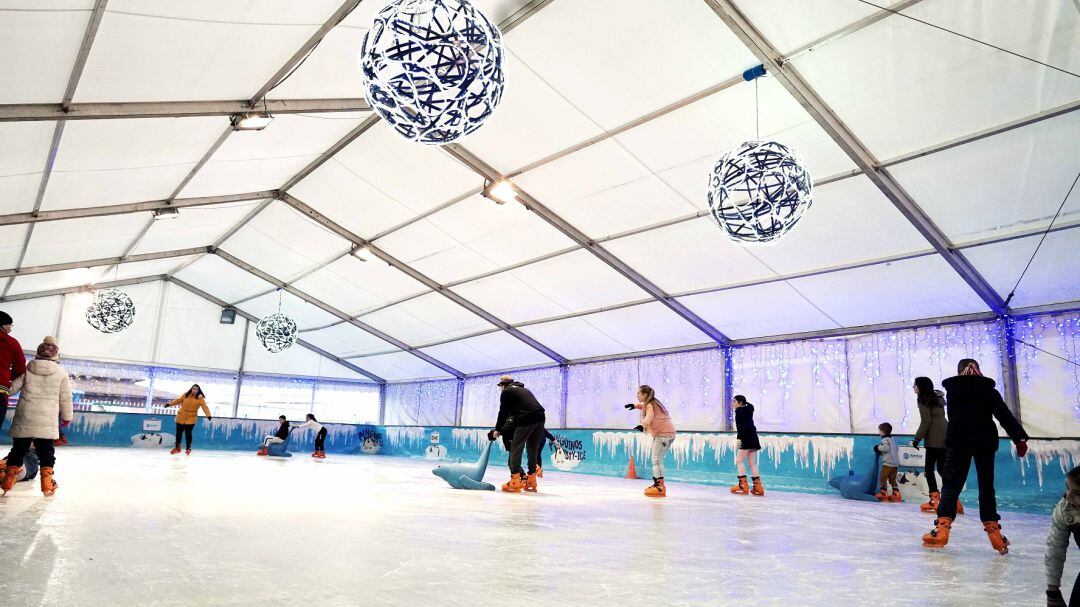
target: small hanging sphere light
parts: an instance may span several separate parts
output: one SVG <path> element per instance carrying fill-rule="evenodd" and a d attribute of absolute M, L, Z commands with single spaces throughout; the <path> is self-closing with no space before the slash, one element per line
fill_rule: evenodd
<path fill-rule="evenodd" d="M 94 300 L 87 308 L 85 317 L 89 325 L 100 332 L 108 334 L 117 333 L 124 330 L 133 324 L 135 316 L 135 306 L 131 298 L 124 292 L 115 288 L 108 288 L 94 292 Z"/>
<path fill-rule="evenodd" d="M 256 336 L 265 349 L 271 353 L 278 353 L 286 350 L 296 343 L 298 336 L 298 330 L 295 321 L 282 313 L 278 312 L 261 319 L 256 326 Z"/>
<path fill-rule="evenodd" d="M 784 145 L 773 141 L 748 141 L 720 157 L 711 174 L 708 192 L 708 204 L 711 215 L 732 240 L 747 243 L 762 243 L 778 239 L 792 229 L 812 203 L 812 181 L 809 173 L 790 149 Z"/>
<path fill-rule="evenodd" d="M 365 95 L 371 107 L 404 138 L 427 144 L 440 145 L 454 141 L 478 129 L 493 113 L 501 101 L 505 82 L 504 57 L 500 31 L 467 0 L 392 0 L 376 16 L 364 39 L 361 51 L 361 65 L 365 81 Z"/>

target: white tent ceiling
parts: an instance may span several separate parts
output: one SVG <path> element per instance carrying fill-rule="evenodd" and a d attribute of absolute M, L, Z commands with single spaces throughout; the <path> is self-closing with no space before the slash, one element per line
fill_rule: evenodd
<path fill-rule="evenodd" d="M 135 2 L 132 0 L 0 0 L 0 277 L 5 281 L 1 299 L 19 307 L 34 328 L 67 330 L 65 339 L 109 342 L 66 351 L 189 366 L 211 366 L 184 359 L 184 323 L 202 322 L 213 342 L 193 348 L 193 355 L 230 369 L 241 363 L 243 329 L 217 329 L 214 310 L 225 303 L 256 319 L 281 307 L 298 322 L 305 347 L 274 359 L 252 341 L 245 346 L 248 369 L 406 381 L 779 335 L 858 329 L 863 326 L 1008 311 L 1003 304 L 1080 168 L 1080 10 L 1072 0 L 877 0 L 922 23 L 859 0 L 475 0 L 503 28 L 509 83 L 501 107 L 483 129 L 443 149 L 404 142 L 364 106 L 357 51 L 381 0 Z M 758 134 L 795 148 L 815 178 L 815 204 L 794 232 L 772 246 L 736 246 L 724 237 L 706 213 L 705 176 L 722 152 Z M 1080 302 L 1073 259 L 1080 252 L 1080 190 L 1068 200 L 1011 302 L 1011 310 Z M 94 335 L 79 323 L 76 299 L 56 295 L 100 283 L 125 282 L 157 329 L 124 337 Z M 231 131 L 228 113 L 264 105 L 277 113 L 273 124 L 259 132 Z M 525 204 L 498 205 L 479 194 L 488 179 L 506 175 L 522 190 Z M 747 69 L 765 63 L 770 76 L 747 83 L 740 76 Z M 179 207 L 179 216 L 155 221 L 154 210 Z"/>

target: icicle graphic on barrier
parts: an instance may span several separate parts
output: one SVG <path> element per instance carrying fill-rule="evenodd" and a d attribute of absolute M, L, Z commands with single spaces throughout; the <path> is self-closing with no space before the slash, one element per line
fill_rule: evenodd
<path fill-rule="evenodd" d="M 207 422 L 209 426 L 209 437 L 212 439 L 219 434 L 227 441 L 231 439 L 234 433 L 239 435 L 243 440 L 258 443 L 266 436 L 275 434 L 279 425 L 276 421 L 262 420 L 244 420 L 216 418 Z"/>
<path fill-rule="evenodd" d="M 422 427 L 385 427 L 385 436 L 390 446 L 393 447 L 417 449 L 428 440 L 426 428 Z"/>
<path fill-rule="evenodd" d="M 451 433 L 451 439 L 454 447 L 460 449 L 465 449 L 474 448 L 480 452 L 489 441 L 487 437 L 488 430 L 484 429 L 472 429 L 454 428 Z M 495 440 L 496 445 L 492 448 L 506 453 L 501 440 Z"/>
<path fill-rule="evenodd" d="M 762 447 L 775 467 L 779 466 L 782 457 L 790 448 L 796 464 L 804 468 L 810 468 L 812 460 L 813 469 L 828 478 L 841 460 L 846 460 L 850 467 L 854 444 L 854 439 L 850 437 L 796 436 L 762 436 L 760 439 Z"/>
<path fill-rule="evenodd" d="M 1027 441 L 1029 451 L 1028 457 L 1024 458 L 1017 457 L 1015 445 L 1012 445 L 1012 454 L 1019 464 L 1021 475 L 1026 478 L 1027 469 L 1029 460 L 1034 462 L 1039 486 L 1043 487 L 1043 467 L 1056 460 L 1063 474 L 1080 464 L 1080 441 L 1072 440 L 1036 440 Z"/>
<path fill-rule="evenodd" d="M 71 430 L 77 433 L 93 438 L 103 431 L 110 431 L 113 427 L 116 421 L 116 414 L 93 413 L 93 414 L 76 413 L 72 421 Z"/>

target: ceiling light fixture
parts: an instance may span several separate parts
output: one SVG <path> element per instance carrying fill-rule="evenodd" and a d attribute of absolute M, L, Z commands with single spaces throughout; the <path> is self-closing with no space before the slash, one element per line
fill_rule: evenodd
<path fill-rule="evenodd" d="M 508 180 L 504 179 L 500 179 L 494 182 L 490 182 L 486 184 L 482 192 L 483 196 L 501 205 L 511 201 L 516 201 L 518 196 L 517 188 Z"/>
<path fill-rule="evenodd" d="M 249 130 L 258 131 L 266 128 L 273 121 L 273 116 L 267 113 L 239 113 L 230 115 L 230 122 L 234 130 L 240 131 Z"/>
<path fill-rule="evenodd" d="M 369 246 L 365 245 L 356 249 L 354 255 L 360 260 L 365 262 L 369 261 L 373 258 L 373 254 Z"/>
<path fill-rule="evenodd" d="M 165 207 L 154 211 L 153 214 L 154 220 L 175 219 L 179 217 L 179 208 L 173 207 Z"/>

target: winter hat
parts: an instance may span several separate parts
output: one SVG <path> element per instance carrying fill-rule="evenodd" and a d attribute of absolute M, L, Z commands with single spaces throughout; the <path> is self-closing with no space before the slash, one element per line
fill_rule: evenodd
<path fill-rule="evenodd" d="M 497 385 L 501 387 L 510 385 L 515 382 L 511 375 L 504 375 L 500 377 L 500 380 Z"/>
<path fill-rule="evenodd" d="M 46 336 L 41 344 L 37 348 L 36 353 L 36 357 L 40 359 L 45 359 L 56 360 L 59 356 L 59 350 L 54 336 Z"/>
<path fill-rule="evenodd" d="M 0 326 L 4 325 L 13 324 L 13 320 L 11 316 L 5 312 L 0 311 Z"/>

